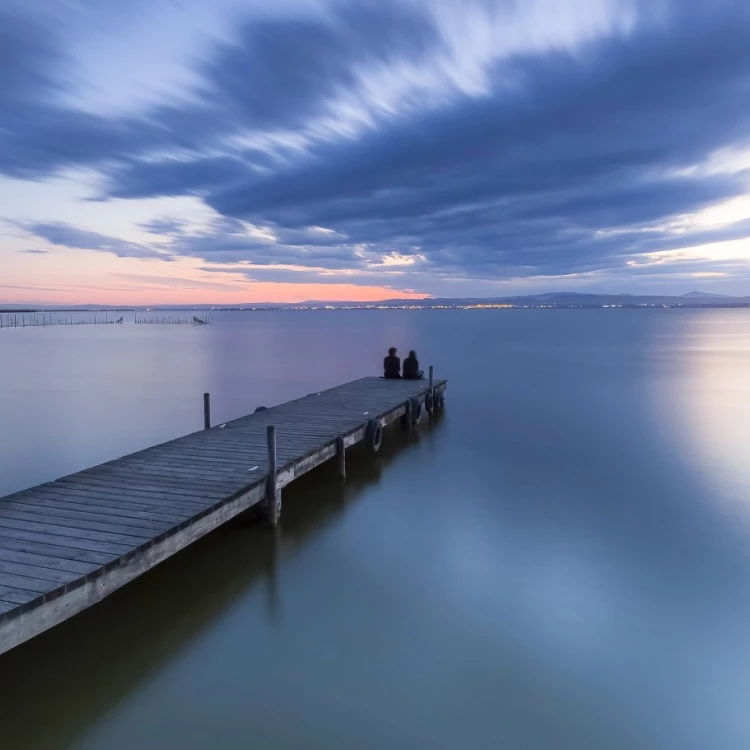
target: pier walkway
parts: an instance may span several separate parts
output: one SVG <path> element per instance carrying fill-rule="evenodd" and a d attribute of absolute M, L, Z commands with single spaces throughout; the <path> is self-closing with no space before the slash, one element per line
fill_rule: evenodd
<path fill-rule="evenodd" d="M 261 502 L 269 522 L 276 523 L 280 507 L 280 490 L 299 476 L 330 459 L 337 458 L 340 473 L 345 474 L 345 449 L 363 440 L 376 451 L 385 425 L 401 418 L 410 428 L 418 411 L 431 402 L 441 403 L 446 380 L 416 381 L 365 378 L 228 422 L 0 499 L 0 654 L 83 610 L 240 513 Z M 210 402 L 206 396 L 206 426 L 210 428 Z"/>

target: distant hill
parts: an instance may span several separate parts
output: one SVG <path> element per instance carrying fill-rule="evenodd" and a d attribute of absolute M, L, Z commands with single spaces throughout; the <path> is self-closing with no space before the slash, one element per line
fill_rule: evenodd
<path fill-rule="evenodd" d="M 434 307 L 499 306 L 504 305 L 516 307 L 591 308 L 616 307 L 640 308 L 647 307 L 750 307 L 750 297 L 734 297 L 709 293 L 693 292 L 683 295 L 645 295 L 623 294 L 604 294 L 569 292 L 552 292 L 543 294 L 485 298 L 476 297 L 468 298 L 430 298 L 422 300 L 387 300 L 376 303 L 325 303 L 335 307 L 349 306 L 364 307 L 368 306 L 401 307 L 405 306 Z M 322 304 L 310 302 L 303 304 L 308 305 Z"/>
<path fill-rule="evenodd" d="M 725 299 L 727 295 L 716 294 L 697 291 L 691 291 L 682 296 L 685 298 L 696 298 L 694 299 L 702 298 L 721 299 Z"/>

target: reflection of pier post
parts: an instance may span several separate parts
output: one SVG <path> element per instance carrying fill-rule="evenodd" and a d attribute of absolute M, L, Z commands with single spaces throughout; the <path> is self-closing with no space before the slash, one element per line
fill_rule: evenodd
<path fill-rule="evenodd" d="M 280 620 L 280 608 L 279 589 L 278 570 L 281 556 L 282 534 L 280 526 L 276 526 L 271 529 L 269 534 L 270 540 L 270 546 L 268 558 L 267 594 L 269 617 L 272 623 L 278 623 Z"/>

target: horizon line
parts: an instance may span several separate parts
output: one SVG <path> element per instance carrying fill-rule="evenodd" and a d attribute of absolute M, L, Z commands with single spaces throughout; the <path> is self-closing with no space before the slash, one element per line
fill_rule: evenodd
<path fill-rule="evenodd" d="M 417 306 L 447 300 L 454 302 L 471 301 L 494 301 L 544 298 L 569 296 L 573 297 L 648 298 L 750 300 L 750 295 L 737 295 L 692 291 L 680 294 L 675 293 L 587 292 L 567 291 L 485 296 L 428 296 L 416 299 L 393 297 L 387 297 L 377 300 L 360 301 L 343 299 L 339 300 L 307 300 L 296 302 L 269 302 L 217 303 L 170 303 L 124 304 L 93 302 L 76 303 L 0 302 L 0 311 L 31 311 L 38 312 L 62 310 L 75 311 L 102 310 L 108 309 L 146 311 L 153 308 L 178 310 L 207 309 L 280 308 L 290 308 L 308 306 L 326 306 L 348 305 L 362 307 L 380 305 L 385 303 Z"/>

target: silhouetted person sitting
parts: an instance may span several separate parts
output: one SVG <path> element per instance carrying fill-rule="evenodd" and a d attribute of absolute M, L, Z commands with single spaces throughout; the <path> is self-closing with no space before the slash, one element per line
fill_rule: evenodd
<path fill-rule="evenodd" d="M 403 367 L 403 379 L 420 379 L 423 377 L 423 373 L 419 368 L 419 362 L 417 358 L 416 352 L 413 350 L 409 352 L 409 356 L 404 360 Z"/>
<path fill-rule="evenodd" d="M 397 349 L 393 347 L 389 349 L 388 355 L 384 360 L 384 377 L 390 379 L 397 379 L 401 377 L 400 370 L 401 372 L 401 365 L 400 358 L 396 356 Z"/>

